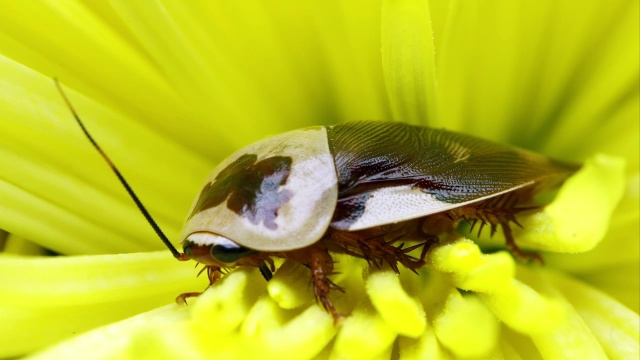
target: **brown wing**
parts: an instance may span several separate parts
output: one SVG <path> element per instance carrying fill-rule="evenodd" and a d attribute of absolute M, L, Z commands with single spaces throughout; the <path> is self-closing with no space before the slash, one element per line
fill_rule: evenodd
<path fill-rule="evenodd" d="M 439 203 L 446 204 L 460 204 L 487 197 L 529 184 L 542 182 L 557 183 L 576 171 L 577 166 L 563 163 L 529 151 L 449 131 L 416 126 L 395 122 L 360 121 L 333 126 L 328 129 L 329 146 L 335 161 L 339 184 L 338 208 L 333 220 L 352 218 L 364 210 L 370 194 L 389 188 L 407 186 L 413 189 L 419 188 Z"/>

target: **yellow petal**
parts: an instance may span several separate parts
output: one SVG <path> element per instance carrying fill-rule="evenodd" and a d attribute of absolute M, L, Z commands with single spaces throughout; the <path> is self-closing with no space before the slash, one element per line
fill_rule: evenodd
<path fill-rule="evenodd" d="M 215 287 L 211 288 L 193 301 L 191 312 L 193 332 L 197 334 L 207 334 L 213 327 L 219 333 L 231 332 L 241 325 L 248 311 L 255 302 L 260 294 L 264 292 L 266 284 L 255 273 L 256 269 L 243 268 L 233 272 L 220 281 Z"/>
<path fill-rule="evenodd" d="M 48 250 L 37 244 L 31 241 L 24 239 L 12 234 L 9 234 L 0 230 L 0 248 L 2 248 L 4 254 L 8 254 L 24 256 L 44 256 L 49 254 Z"/>
<path fill-rule="evenodd" d="M 313 300 L 313 295 L 311 287 L 309 285 L 310 274 L 309 270 L 300 264 L 292 261 L 285 261 L 278 269 L 268 284 L 267 288 L 270 296 L 282 309 L 292 309 L 300 306 Z"/>
<path fill-rule="evenodd" d="M 433 321 L 434 332 L 439 342 L 457 357 L 481 357 L 486 356 L 494 350 L 498 343 L 499 331 L 499 325 L 497 319 L 481 300 L 474 296 L 461 296 L 457 290 L 453 290 L 447 300 L 442 310 Z"/>
<path fill-rule="evenodd" d="M 521 221 L 523 228 L 513 232 L 519 244 L 546 251 L 565 252 L 581 252 L 593 249 L 604 236 L 608 228 L 612 213 L 622 196 L 624 189 L 624 160 L 603 155 L 597 155 L 584 164 L 582 168 L 573 176 L 569 178 L 557 194 L 556 199 L 541 212 L 529 217 L 524 217 Z"/>
<path fill-rule="evenodd" d="M 564 323 L 564 317 L 565 311 L 561 303 L 556 300 L 543 295 L 518 280 L 512 280 L 512 282 L 495 293 L 484 294 L 480 293 L 479 295 L 500 320 L 513 329 L 524 334 L 533 334 L 547 332 L 558 327 Z"/>
<path fill-rule="evenodd" d="M 483 255 L 481 262 L 477 266 L 465 273 L 456 273 L 454 277 L 454 282 L 458 288 L 470 291 L 482 292 L 486 293 L 499 291 L 504 287 L 508 287 L 515 275 L 515 263 L 512 255 L 504 251 Z"/>
<path fill-rule="evenodd" d="M 470 291 L 489 292 L 499 291 L 501 288 L 510 284 L 515 274 L 515 264 L 511 255 L 505 252 L 483 255 L 477 245 L 470 240 L 466 239 L 462 239 L 449 244 L 434 247 L 428 255 L 428 259 L 434 269 L 451 274 L 453 283 L 456 287 Z"/>
<path fill-rule="evenodd" d="M 241 334 L 243 339 L 252 344 L 258 349 L 253 356 L 261 355 L 269 358 L 280 358 L 289 356 L 294 353 L 301 358 L 313 358 L 332 340 L 338 330 L 335 325 L 331 316 L 322 308 L 314 304 L 300 312 L 288 313 L 278 308 L 277 304 L 270 297 L 264 297 L 257 301 L 250 311 L 242 325 Z M 209 337 L 216 335 L 213 327 L 204 335 Z"/>
<path fill-rule="evenodd" d="M 425 124 L 438 119 L 437 86 L 434 54 L 433 33 L 431 26 L 430 9 L 429 1 L 424 0 L 414 1 L 410 0 L 388 0 L 383 3 L 382 12 L 382 64 L 385 77 L 387 91 L 393 112 L 394 120 L 420 124 Z"/>
<path fill-rule="evenodd" d="M 129 354 L 132 352 L 131 345 L 132 340 L 144 335 L 149 329 L 169 327 L 178 330 L 184 330 L 184 321 L 188 314 L 187 308 L 171 305 L 161 307 L 148 312 L 139 314 L 122 321 L 118 322 L 87 332 L 46 350 L 28 357 L 32 359 L 68 359 L 77 358 L 78 354 L 82 354 L 83 359 L 135 358 Z M 151 351 L 143 348 L 137 350 L 144 354 Z M 171 346 L 175 351 L 179 351 L 181 347 Z M 185 355 L 192 353 L 187 346 Z"/>
<path fill-rule="evenodd" d="M 369 305 L 361 304 L 348 318 L 344 320 L 339 333 L 337 334 L 332 352 L 330 358 L 337 359 L 345 358 L 352 359 L 369 359 L 379 357 L 389 357 L 392 345 L 396 337 L 396 334 L 382 317 L 374 310 Z"/>
<path fill-rule="evenodd" d="M 631 359 L 640 357 L 640 344 L 638 340 L 640 336 L 640 325 L 637 314 L 622 305 L 599 291 L 579 281 L 558 273 L 552 273 L 550 279 L 562 292 L 570 304 L 574 307 L 576 311 L 607 354 L 608 358 L 617 359 Z"/>
<path fill-rule="evenodd" d="M 12 327 L 0 327 L 3 343 L 0 356 L 13 356 L 33 351 L 73 335 L 100 325 L 119 320 L 172 302 L 179 293 L 205 288 L 205 279 L 196 278 L 191 264 L 178 262 L 166 251 L 154 253 L 66 257 L 22 257 L 0 256 L 0 281 L 3 285 L 0 290 L 4 306 L 0 307 L 1 317 Z M 38 332 L 33 331 L 34 324 L 38 324 Z"/>
<path fill-rule="evenodd" d="M 0 101 L 1 116 L 4 123 L 0 155 L 12 170 L 4 172 L 0 181 L 0 195 L 4 200 L 0 205 L 0 227 L 62 254 L 89 254 L 145 251 L 162 247 L 113 174 L 84 137 L 56 90 L 52 80 L 0 56 L 0 73 L 6 81 Z M 210 169 L 206 161 L 135 122 L 125 115 L 96 101 L 78 95 L 66 87 L 67 92 L 97 139 L 117 164 L 170 237 L 178 233 L 179 227 L 202 179 L 192 176 L 198 173 L 203 177 Z M 171 176 L 158 176 L 181 166 L 187 175 L 181 179 Z M 158 158 L 164 160 L 158 168 Z"/>
<path fill-rule="evenodd" d="M 429 262 L 436 270 L 444 272 L 453 272 L 466 273 L 480 264 L 482 260 L 482 254 L 479 248 L 473 241 L 467 239 L 463 239 L 453 243 L 435 247 L 429 251 L 428 258 Z"/>
<path fill-rule="evenodd" d="M 446 350 L 442 348 L 436 337 L 433 328 L 427 328 L 420 338 L 416 339 L 405 337 L 399 337 L 400 358 L 405 359 L 416 359 L 414 360 L 431 359 L 435 360 L 442 359 L 446 359 L 450 358 L 446 354 Z"/>
<path fill-rule="evenodd" d="M 601 359 L 607 359 L 607 356 L 587 325 L 578 313 L 571 308 L 567 307 L 565 313 L 564 321 L 561 327 L 550 331 L 533 334 L 531 336 L 538 349 L 544 358 Z"/>
<path fill-rule="evenodd" d="M 421 335 L 426 328 L 426 316 L 421 304 L 404 290 L 400 284 L 400 280 L 398 275 L 390 271 L 382 271 L 371 274 L 368 278 L 366 284 L 366 289 L 372 303 L 380 315 L 394 331 L 399 334 L 415 338 Z"/>

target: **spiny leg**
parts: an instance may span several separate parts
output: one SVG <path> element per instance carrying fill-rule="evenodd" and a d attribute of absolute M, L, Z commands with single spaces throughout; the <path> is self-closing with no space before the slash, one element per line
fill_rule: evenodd
<path fill-rule="evenodd" d="M 464 219 L 471 222 L 470 233 L 478 222 L 480 225 L 476 236 L 479 236 L 487 223 L 490 228 L 490 235 L 493 236 L 497 230 L 497 226 L 500 225 L 506 240 L 506 246 L 512 254 L 520 260 L 527 261 L 532 259 L 542 264 L 543 260 L 539 254 L 524 252 L 515 242 L 509 222 L 521 227 L 523 226 L 517 221 L 515 216 L 521 212 L 536 209 L 536 206 L 518 206 L 519 202 L 518 196 L 513 193 L 509 193 L 475 204 L 450 210 L 449 214 L 453 220 Z"/>
<path fill-rule="evenodd" d="M 311 246 L 286 253 L 286 257 L 302 264 L 309 268 L 311 273 L 311 284 L 313 287 L 315 297 L 322 305 L 333 317 L 335 323 L 339 323 L 344 315 L 338 313 L 329 296 L 332 289 L 344 292 L 343 289 L 330 280 L 329 276 L 333 274 L 334 262 L 327 249 L 322 243 L 317 243 Z"/>
<path fill-rule="evenodd" d="M 309 265 L 311 272 L 315 298 L 321 302 L 323 306 L 333 317 L 335 322 L 339 322 L 343 315 L 339 314 L 329 296 L 331 290 L 336 289 L 344 292 L 344 290 L 331 281 L 328 276 L 333 273 L 333 260 L 326 249 L 319 248 L 315 248 L 311 249 Z"/>
<path fill-rule="evenodd" d="M 221 267 L 207 265 L 199 272 L 202 273 L 206 269 L 209 281 L 209 285 L 201 292 L 190 292 L 184 293 L 180 295 L 175 299 L 178 304 L 187 304 L 186 298 L 198 297 L 212 285 L 218 281 L 222 277 L 223 273 Z"/>
<path fill-rule="evenodd" d="M 358 232 L 336 232 L 332 234 L 330 243 L 334 251 L 344 253 L 365 259 L 369 263 L 381 268 L 383 263 L 387 263 L 394 272 L 399 272 L 398 263 L 414 272 L 425 264 L 425 258 L 430 246 L 439 240 L 436 236 L 427 234 L 422 232 L 418 233 L 410 229 L 400 229 L 400 231 L 392 231 L 386 232 L 382 227 L 377 231 L 369 230 Z M 420 239 L 425 240 L 408 247 L 404 247 L 405 243 L 396 244 L 406 237 L 410 237 L 412 242 Z M 421 254 L 419 258 L 408 254 L 417 248 L 422 248 Z"/>
<path fill-rule="evenodd" d="M 399 239 L 390 240 L 385 242 L 377 240 L 373 241 L 359 241 L 358 243 L 365 259 L 370 263 L 371 261 L 379 267 L 385 262 L 397 273 L 400 273 L 397 264 L 398 262 L 408 269 L 414 272 L 425 264 L 425 258 L 428 250 L 433 243 L 437 242 L 437 238 L 435 237 L 423 242 L 404 248 L 404 242 L 398 245 L 394 245 Z M 422 247 L 420 258 L 409 255 L 410 252 L 421 247 Z"/>
<path fill-rule="evenodd" d="M 538 253 L 532 252 L 525 252 L 515 243 L 511 228 L 507 222 L 503 222 L 501 225 L 506 241 L 506 246 L 513 255 L 524 261 L 528 261 L 533 260 L 540 264 L 544 264 L 542 257 Z"/>
<path fill-rule="evenodd" d="M 493 206 L 499 206 L 493 209 L 488 208 L 489 213 L 494 212 L 487 217 L 491 220 L 491 235 L 495 234 L 497 225 L 501 225 L 506 242 L 506 246 L 512 254 L 524 262 L 533 260 L 543 265 L 543 260 L 541 256 L 534 252 L 524 252 L 516 243 L 513 236 L 512 230 L 509 223 L 512 223 L 522 228 L 522 226 L 517 220 L 515 216 L 524 211 L 535 209 L 535 206 L 527 207 L 518 207 L 516 206 L 518 202 L 517 197 L 512 193 L 504 194 L 504 200 L 502 195 Z"/>

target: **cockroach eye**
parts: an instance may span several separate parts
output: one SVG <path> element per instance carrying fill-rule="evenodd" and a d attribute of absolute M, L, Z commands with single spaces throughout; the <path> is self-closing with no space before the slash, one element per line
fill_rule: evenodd
<path fill-rule="evenodd" d="M 234 266 L 241 259 L 257 253 L 257 251 L 241 246 L 225 237 L 210 233 L 195 233 L 188 236 L 183 243 L 183 251 L 189 258 L 205 264 L 213 264 L 225 266 Z"/>
<path fill-rule="evenodd" d="M 223 263 L 228 264 L 233 264 L 240 259 L 249 255 L 256 253 L 256 251 L 236 245 L 234 246 L 220 245 L 216 245 L 211 248 L 211 256 L 215 259 Z"/>

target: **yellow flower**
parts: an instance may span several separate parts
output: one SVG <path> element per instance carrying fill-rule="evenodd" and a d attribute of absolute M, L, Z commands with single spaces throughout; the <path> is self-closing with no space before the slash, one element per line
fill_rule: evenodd
<path fill-rule="evenodd" d="M 345 2 L 247 1 L 126 1 L 44 1 L 33 2 L 4 1 L 0 19 L 0 71 L 2 75 L 0 163 L 0 226 L 4 251 L 0 258 L 0 358 L 31 354 L 44 358 L 249 358 L 445 358 L 637 358 L 639 354 L 639 121 L 638 2 L 633 0 L 542 1 L 353 1 Z M 443 243 L 428 254 L 428 265 L 416 275 L 405 270 L 398 275 L 342 255 L 334 281 L 348 290 L 334 295 L 338 308 L 352 312 L 342 325 L 335 327 L 330 316 L 314 302 L 305 268 L 285 261 L 268 284 L 255 269 L 237 269 L 186 307 L 172 303 L 177 294 L 207 287 L 191 264 L 174 261 L 76 126 L 50 78 L 59 77 L 90 131 L 117 165 L 173 241 L 210 168 L 235 149 L 261 138 L 293 128 L 361 119 L 397 120 L 451 129 L 534 150 L 559 159 L 586 163 L 545 211 L 525 219 L 518 240 L 544 252 L 545 266 L 519 264 L 505 251 L 493 251 L 504 243 L 459 230 L 469 238 Z"/>

